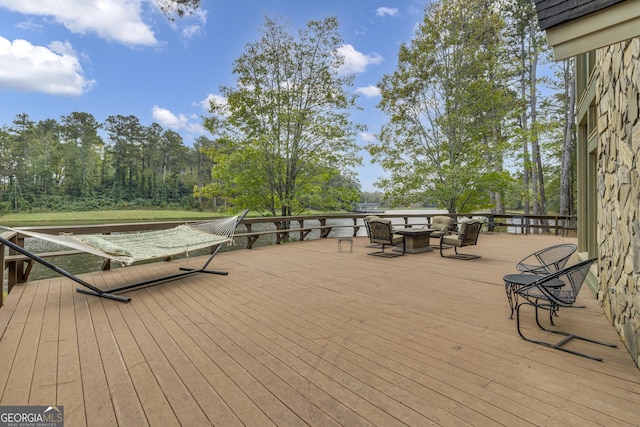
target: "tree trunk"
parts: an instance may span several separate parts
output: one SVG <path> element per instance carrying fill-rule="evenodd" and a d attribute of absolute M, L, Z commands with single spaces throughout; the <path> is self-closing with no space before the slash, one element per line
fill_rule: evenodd
<path fill-rule="evenodd" d="M 565 93 L 564 102 L 565 117 L 561 164 L 560 189 L 560 206 L 559 210 L 561 215 L 569 215 L 573 213 L 571 180 L 573 165 L 573 152 L 575 144 L 575 99 L 576 95 L 575 84 L 575 72 L 573 59 L 567 59 L 563 63 Z"/>
<path fill-rule="evenodd" d="M 530 24 L 531 56 L 529 79 L 529 99 L 531 139 L 531 154 L 532 158 L 531 171 L 531 180 L 533 203 L 533 215 L 544 215 L 544 181 L 540 151 L 539 136 L 537 117 L 537 71 L 538 53 L 539 51 L 536 39 L 534 18 L 532 15 Z M 538 233 L 540 228 L 534 228 L 534 233 Z"/>
<path fill-rule="evenodd" d="M 524 190 L 523 199 L 523 207 L 525 216 L 530 214 L 529 194 L 531 170 L 531 164 L 529 152 L 528 135 L 528 121 L 527 108 L 524 107 L 520 117 L 522 134 L 523 176 L 523 186 Z M 527 51 L 525 47 L 525 39 L 524 35 L 521 39 L 521 80 L 520 85 L 521 95 L 521 99 L 526 106 L 527 76 L 526 57 Z"/>

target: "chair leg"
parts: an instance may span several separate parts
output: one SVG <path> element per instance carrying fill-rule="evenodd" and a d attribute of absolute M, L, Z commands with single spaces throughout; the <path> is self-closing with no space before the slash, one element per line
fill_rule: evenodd
<path fill-rule="evenodd" d="M 513 319 L 514 310 L 518 303 L 518 299 L 517 295 L 514 291 L 514 285 L 511 283 L 505 282 L 505 290 L 508 301 L 510 308 L 511 311 L 509 319 Z"/>
<path fill-rule="evenodd" d="M 482 257 L 478 255 L 465 254 L 459 253 L 456 246 L 453 246 L 455 254 L 456 255 L 444 255 L 442 251 L 442 250 L 447 248 L 445 248 L 441 246 L 440 249 L 440 253 L 441 257 L 453 258 L 457 259 L 466 260 L 476 259 Z"/>
<path fill-rule="evenodd" d="M 382 250 L 380 251 L 368 253 L 368 255 L 371 255 L 384 257 L 391 258 L 400 256 L 404 255 L 404 250 L 405 248 L 403 246 L 403 252 L 401 253 L 385 252 L 386 244 L 381 244 L 382 246 L 381 245 Z"/>
<path fill-rule="evenodd" d="M 543 327 L 539 322 L 538 309 L 539 307 L 553 311 L 557 307 L 554 305 L 538 305 L 528 301 L 518 304 L 516 307 L 517 332 L 523 340 L 566 352 L 593 360 L 597 361 L 601 361 L 604 359 L 562 347 L 573 338 L 609 347 L 616 348 L 616 344 L 607 343 L 591 339 L 562 331 L 554 330 Z M 520 310 L 523 305 L 529 305 L 534 307 L 535 311 L 535 317 L 537 325 L 545 332 L 552 333 L 563 336 L 565 337 L 556 343 L 552 343 L 528 338 L 522 333 L 520 326 Z"/>

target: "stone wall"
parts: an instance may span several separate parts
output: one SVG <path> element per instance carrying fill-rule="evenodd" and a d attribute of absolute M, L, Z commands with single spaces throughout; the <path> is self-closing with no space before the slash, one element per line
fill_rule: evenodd
<path fill-rule="evenodd" d="M 596 57 L 598 72 L 596 92 L 598 144 L 597 201 L 599 258 L 600 264 L 598 298 L 606 314 L 617 330 L 637 365 L 640 366 L 640 173 L 638 169 L 640 161 L 640 132 L 639 109 L 640 75 L 640 38 L 599 49 Z"/>

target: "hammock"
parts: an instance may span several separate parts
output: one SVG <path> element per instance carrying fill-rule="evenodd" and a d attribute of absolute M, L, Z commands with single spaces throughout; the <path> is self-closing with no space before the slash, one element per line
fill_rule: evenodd
<path fill-rule="evenodd" d="M 118 262 L 125 267 L 139 261 L 157 259 L 163 259 L 201 249 L 211 247 L 216 247 L 201 269 L 180 268 L 183 272 L 143 282 L 127 285 L 106 291 L 100 289 L 65 271 L 21 247 L 1 237 L 0 242 L 41 264 L 83 285 L 86 289 L 76 289 L 80 292 L 128 302 L 130 298 L 117 296 L 118 293 L 149 286 L 201 272 L 226 275 L 226 272 L 205 269 L 223 245 L 232 241 L 235 229 L 249 211 L 245 211 L 237 216 L 196 223 L 180 225 L 171 229 L 112 235 L 79 235 L 67 234 L 53 235 L 6 227 L 1 227 L 21 234 L 64 246 Z"/>

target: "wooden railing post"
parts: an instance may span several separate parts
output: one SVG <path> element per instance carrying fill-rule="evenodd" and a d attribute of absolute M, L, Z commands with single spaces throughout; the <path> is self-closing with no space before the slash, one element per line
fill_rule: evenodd
<path fill-rule="evenodd" d="M 0 270 L 0 282 L 2 285 L 2 291 L 0 295 L 0 307 L 4 306 L 5 300 L 5 291 L 4 287 L 5 273 L 5 251 L 6 249 L 4 244 L 0 243 L 0 265 L 2 266 Z M 8 287 L 7 289 L 7 295 L 8 293 Z"/>

